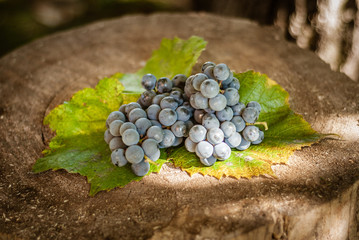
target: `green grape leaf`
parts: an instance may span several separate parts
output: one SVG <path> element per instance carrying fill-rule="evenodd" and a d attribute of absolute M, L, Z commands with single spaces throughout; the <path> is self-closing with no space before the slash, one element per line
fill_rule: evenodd
<path fill-rule="evenodd" d="M 237 178 L 243 177 L 250 178 L 254 176 L 264 175 L 267 174 L 273 176 L 274 175 L 271 169 L 271 164 L 265 161 L 255 159 L 251 158 L 248 151 L 239 152 L 232 150 L 230 158 L 224 161 L 218 161 L 213 165 L 209 167 L 204 166 L 199 160 L 195 153 L 188 152 L 184 147 L 180 147 L 169 151 L 168 157 L 173 160 L 176 167 L 179 167 L 190 175 L 192 175 L 195 173 L 199 173 L 203 175 L 209 175 L 219 179 L 223 176 L 229 176 Z"/>
<path fill-rule="evenodd" d="M 143 91 L 140 82 L 143 74 L 150 72 L 157 77 L 167 76 L 171 78 L 177 74 L 182 73 L 189 75 L 200 54 L 206 46 L 206 42 L 201 37 L 192 37 L 187 40 L 176 38 L 163 40 L 159 49 L 155 51 L 143 69 L 134 74 L 126 74 L 118 73 L 109 78 L 101 79 L 96 87 L 83 89 L 74 94 L 70 101 L 56 107 L 44 118 L 44 124 L 49 126 L 56 134 L 49 144 L 49 148 L 43 151 L 44 157 L 37 160 L 33 167 L 33 172 L 41 172 L 49 170 L 64 169 L 71 173 L 77 173 L 86 177 L 91 186 L 89 195 L 94 195 L 98 192 L 124 186 L 130 182 L 142 179 L 133 174 L 129 166 L 117 167 L 113 165 L 110 158 L 111 152 L 103 137 L 106 127 L 106 119 L 111 112 L 117 110 L 122 104 L 137 100 L 138 94 Z M 150 163 L 151 168 L 148 174 L 159 171 L 167 158 L 166 152 L 162 150 L 160 158 L 154 163 Z"/>
<path fill-rule="evenodd" d="M 110 158 L 111 152 L 108 146 L 103 139 L 103 131 L 97 131 L 87 134 L 83 134 L 66 137 L 59 136 L 55 136 L 52 140 L 50 144 L 51 151 L 45 152 L 45 156 L 37 161 L 33 168 L 34 172 L 41 172 L 51 169 L 55 170 L 64 169 L 71 173 L 79 173 L 79 174 L 87 177 L 87 181 L 91 183 L 90 194 L 91 196 L 102 190 L 109 190 L 118 187 L 122 187 L 131 182 L 132 181 L 140 181 L 142 178 L 135 175 L 131 170 L 129 165 L 122 167 L 115 167 L 112 163 Z M 150 164 L 150 170 L 147 176 L 152 172 L 159 172 L 163 163 L 166 161 L 166 153 L 162 150 L 160 159 L 156 161 L 156 164 Z"/>
<path fill-rule="evenodd" d="M 279 85 L 265 75 L 251 71 L 233 75 L 238 78 L 241 85 L 239 92 L 240 96 L 240 101 L 246 104 L 251 101 L 256 101 L 261 104 L 262 110 L 258 122 L 267 122 L 268 126 L 268 130 L 264 132 L 264 139 L 262 143 L 258 145 L 251 145 L 246 151 L 240 151 L 233 148 L 230 158 L 224 161 L 217 161 L 212 167 L 206 167 L 199 162 L 198 157 L 193 153 L 188 153 L 184 147 L 175 149 L 169 153 L 168 157 L 174 162 L 175 166 L 179 167 L 187 172 L 191 175 L 197 173 L 213 176 L 217 178 L 224 176 L 229 176 L 237 178 L 243 177 L 250 178 L 253 176 L 266 175 L 275 176 L 270 166 L 274 164 L 286 163 L 294 151 L 310 145 L 318 141 L 327 135 L 317 133 L 311 127 L 300 115 L 296 114 L 291 110 L 288 102 L 289 94 Z"/>
<path fill-rule="evenodd" d="M 121 81 L 125 87 L 125 92 L 142 92 L 144 91 L 139 80 L 137 79 L 141 79 L 143 75 L 150 73 L 156 76 L 157 78 L 162 77 L 166 77 L 171 78 L 177 74 L 182 74 L 189 76 L 195 63 L 207 44 L 202 38 L 195 36 L 191 36 L 187 41 L 179 38 L 169 39 L 163 39 L 160 48 L 154 51 L 151 58 L 147 62 L 144 68 L 133 74 L 126 74 L 122 76 Z"/>

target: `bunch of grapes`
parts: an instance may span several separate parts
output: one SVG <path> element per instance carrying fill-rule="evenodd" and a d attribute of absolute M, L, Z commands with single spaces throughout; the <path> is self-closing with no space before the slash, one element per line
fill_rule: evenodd
<path fill-rule="evenodd" d="M 104 136 L 112 152 L 111 157 L 112 163 L 120 167 L 130 163 L 133 171 L 137 176 L 143 176 L 147 174 L 150 168 L 149 161 L 157 161 L 160 156 L 160 149 L 178 146 L 183 142 L 187 151 L 196 153 L 201 163 L 207 166 L 211 166 L 218 160 L 224 160 L 229 158 L 231 154 L 231 147 L 240 150 L 245 150 L 252 144 L 258 144 L 262 142 L 264 134 L 259 128 L 253 125 L 258 119 L 261 107 L 257 102 L 252 101 L 245 105 L 239 101 L 240 97 L 238 92 L 240 85 L 238 79 L 234 77 L 227 65 L 222 63 L 217 65 L 211 62 L 205 62 L 202 67 L 202 73 L 198 73 L 187 78 L 184 74 L 178 74 L 172 80 L 165 77 L 157 79 L 153 74 L 147 74 L 143 76 L 141 83 L 146 90 L 141 95 L 137 102 L 122 105 L 119 110 L 111 113 L 106 122 L 107 129 Z"/>

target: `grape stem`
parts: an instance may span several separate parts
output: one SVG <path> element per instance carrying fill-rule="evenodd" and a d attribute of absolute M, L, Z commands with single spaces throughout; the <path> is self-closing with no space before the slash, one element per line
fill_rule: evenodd
<path fill-rule="evenodd" d="M 254 122 L 256 123 L 251 124 L 253 123 L 246 123 L 246 125 L 263 125 L 266 131 L 267 129 L 268 131 L 268 127 L 267 122 Z"/>
<path fill-rule="evenodd" d="M 222 81 L 219 81 L 219 87 L 220 89 L 222 85 Z"/>
<path fill-rule="evenodd" d="M 142 144 L 143 141 L 149 138 L 147 137 L 149 136 L 145 136 L 141 138 L 140 137 L 139 144 L 137 145 Z"/>
<path fill-rule="evenodd" d="M 144 158 L 146 159 L 143 161 L 150 163 L 151 163 L 158 166 L 159 164 L 156 163 L 150 159 L 146 156 Z"/>

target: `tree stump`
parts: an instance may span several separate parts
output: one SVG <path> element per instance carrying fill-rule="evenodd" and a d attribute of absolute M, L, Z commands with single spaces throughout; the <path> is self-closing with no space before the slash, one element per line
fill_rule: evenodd
<path fill-rule="evenodd" d="M 1 156 L 0 175 L 0 237 L 14 239 L 179 239 L 358 239 L 359 203 L 358 199 L 359 169 L 359 85 L 340 73 L 332 72 L 328 66 L 312 53 L 284 40 L 276 27 L 263 27 L 246 20 L 192 13 L 188 14 L 172 14 L 136 15 L 98 22 L 76 29 L 52 35 L 33 42 L 0 59 L 0 152 Z M 192 35 L 198 35 L 208 41 L 207 49 L 200 58 L 194 70 L 199 70 L 200 64 L 205 61 L 224 62 L 237 72 L 250 69 L 267 74 L 289 92 L 291 106 L 295 112 L 300 113 L 319 132 L 340 134 L 342 140 L 326 139 L 314 145 L 295 152 L 286 165 L 277 165 L 272 167 L 278 178 L 258 177 L 251 179 L 215 178 L 196 174 L 192 177 L 169 164 L 165 165 L 159 174 L 152 174 L 123 188 L 100 193 L 93 197 L 88 197 L 89 185 L 84 177 L 61 170 L 35 174 L 30 170 L 52 136 L 47 128 L 42 125 L 43 118 L 51 109 L 67 100 L 77 91 L 85 87 L 94 87 L 100 78 L 119 72 L 130 73 L 142 67 L 154 49 L 158 48 L 162 37 L 172 38 L 176 36 L 186 39 Z"/>

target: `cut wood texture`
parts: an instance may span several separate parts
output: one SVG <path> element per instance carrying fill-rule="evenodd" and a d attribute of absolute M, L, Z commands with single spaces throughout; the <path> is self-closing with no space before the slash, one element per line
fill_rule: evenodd
<path fill-rule="evenodd" d="M 263 27 L 245 20 L 193 13 L 189 14 L 174 14 L 136 15 L 95 23 L 76 29 L 42 38 L 15 51 L 0 59 L 0 228 L 0 238 L 21 239 L 337 239 L 358 239 L 359 121 L 359 85 L 340 73 L 332 72 L 329 66 L 312 53 L 284 40 L 276 27 Z M 196 174 L 192 177 L 169 164 L 165 165 L 159 174 L 152 174 L 141 181 L 130 183 L 125 188 L 100 193 L 93 197 L 88 197 L 89 185 L 84 177 L 61 170 L 34 174 L 31 168 L 53 135 L 42 123 L 44 117 L 51 109 L 69 99 L 79 89 L 96 86 L 99 79 L 120 72 L 126 73 L 133 72 L 142 67 L 154 49 L 158 48 L 163 37 L 172 38 L 176 36 L 186 39 L 192 35 L 199 35 L 209 42 L 206 49 L 195 68 L 197 72 L 204 61 L 224 62 L 237 72 L 251 69 L 266 74 L 275 80 L 289 92 L 291 107 L 300 114 L 319 132 L 340 134 L 341 140 L 326 139 L 314 145 L 295 152 L 286 165 L 275 165 L 273 169 L 278 178 L 263 177 L 236 180 L 228 177 L 218 180 L 212 177 Z"/>

